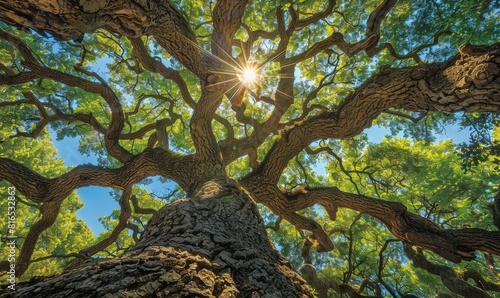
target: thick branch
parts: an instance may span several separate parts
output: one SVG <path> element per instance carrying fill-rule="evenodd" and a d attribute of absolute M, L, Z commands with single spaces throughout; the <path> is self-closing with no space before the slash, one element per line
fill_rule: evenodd
<path fill-rule="evenodd" d="M 55 36 L 67 40 L 79 40 L 83 34 L 93 32 L 99 28 L 103 28 L 111 32 L 134 38 L 146 35 L 154 36 L 158 43 L 169 53 L 202 79 L 206 80 L 207 70 L 212 67 L 213 60 L 199 47 L 186 19 L 182 15 L 170 2 L 161 0 L 145 1 L 137 1 L 121 0 L 119 1 L 103 1 L 90 5 L 81 5 L 77 2 L 65 1 L 52 3 L 48 6 L 43 2 L 18 2 L 0 1 L 0 19 L 10 24 L 49 32 Z"/>
<path fill-rule="evenodd" d="M 122 147 L 118 142 L 119 136 L 123 127 L 124 117 L 122 107 L 118 98 L 109 86 L 93 82 L 43 66 L 35 59 L 26 43 L 17 37 L 3 30 L 0 30 L 0 38 L 12 42 L 20 52 L 25 60 L 21 63 L 25 66 L 28 67 L 37 78 L 44 78 L 53 80 L 73 87 L 77 87 L 88 92 L 99 94 L 106 102 L 110 107 L 112 115 L 110 123 L 105 135 L 105 144 L 109 154 L 121 162 L 125 162 L 131 159 L 133 155 Z"/>
<path fill-rule="evenodd" d="M 319 242 L 316 248 L 320 252 L 333 250 L 333 244 L 330 238 L 320 225 L 313 220 L 297 214 L 296 211 L 297 211 L 305 208 L 301 208 L 298 209 L 293 206 L 294 199 L 289 200 L 286 193 L 284 193 L 275 185 L 261 176 L 251 176 L 240 181 L 241 186 L 247 191 L 255 201 L 263 204 L 271 209 L 275 213 L 295 226 L 298 230 L 307 230 L 313 233 L 314 238 Z"/>
<path fill-rule="evenodd" d="M 40 208 L 41 218 L 32 225 L 27 233 L 18 257 L 16 261 L 16 275 L 21 276 L 28 268 L 31 262 L 31 257 L 35 249 L 38 240 L 40 236 L 45 230 L 53 225 L 57 218 L 62 201 L 62 200 L 58 201 L 52 201 L 44 203 Z M 10 263 L 6 261 L 2 261 L 0 264 L 0 271 L 9 271 Z"/>
<path fill-rule="evenodd" d="M 207 164 L 212 170 L 208 173 L 212 176 L 224 176 L 223 164 L 219 147 L 212 128 L 212 121 L 226 91 L 231 89 L 236 76 L 224 74 L 224 70 L 217 73 L 211 73 L 207 78 L 207 85 L 202 91 L 202 95 L 198 101 L 190 122 L 190 128 L 191 134 L 196 151 L 196 158 L 201 163 Z M 240 28 L 243 15 L 247 1 L 218 1 L 213 11 L 214 23 L 214 29 L 212 35 L 212 53 L 220 58 L 218 59 L 224 63 L 219 63 L 219 69 L 223 70 L 228 63 L 223 61 L 228 57 L 231 58 L 231 42 L 236 31 Z M 207 178 L 200 178 L 204 180 Z"/>
<path fill-rule="evenodd" d="M 248 3 L 248 0 L 239 1 L 221 0 L 216 2 L 212 15 L 213 19 L 212 48 L 212 53 L 222 59 L 226 59 L 231 57 L 231 46 L 233 37 L 237 30 L 241 27 L 243 14 Z"/>
<path fill-rule="evenodd" d="M 42 176 L 21 164 L 12 160 L 5 158 L 0 158 L 0 179 L 5 179 L 14 185 L 19 191 L 22 194 L 36 202 L 41 202 L 58 201 L 64 199 L 75 189 L 82 187 L 93 185 L 105 187 L 110 187 L 118 189 L 123 189 L 149 176 L 160 175 L 177 182 L 185 189 L 190 185 L 194 183 L 193 178 L 186 174 L 189 169 L 193 166 L 191 157 L 178 155 L 159 148 L 154 149 L 149 149 L 138 155 L 133 159 L 122 167 L 115 169 L 107 169 L 95 166 L 88 165 L 78 166 L 66 173 L 56 178 L 49 179 Z"/>
<path fill-rule="evenodd" d="M 496 284 L 492 282 L 490 282 L 484 279 L 484 278 L 480 273 L 473 269 L 465 269 L 461 276 L 466 282 L 469 278 L 470 279 L 474 280 L 477 286 L 483 290 L 488 291 L 493 291 L 500 292 L 500 284 Z"/>
<path fill-rule="evenodd" d="M 430 250 L 443 257 L 454 262 L 473 259 L 475 250 L 500 255 L 500 232 L 477 229 L 467 229 L 443 230 L 427 219 L 407 211 L 405 206 L 399 203 L 385 201 L 343 192 L 336 188 L 306 189 L 291 196 L 269 196 L 268 192 L 264 193 L 253 186 L 258 178 L 248 178 L 243 183 L 250 193 L 255 194 L 255 199 L 269 207 L 278 215 L 286 214 L 307 208 L 315 204 L 319 204 L 326 208 L 332 220 L 336 219 L 335 214 L 338 208 L 348 208 L 375 217 L 385 224 L 392 233 L 400 240 L 422 248 Z"/>
<path fill-rule="evenodd" d="M 397 2 L 397 0 L 384 0 L 370 15 L 369 20 L 368 18 L 367 25 L 366 36 L 376 36 L 376 41 L 365 50 L 368 55 L 372 56 L 376 53 L 375 48 L 377 43 L 380 38 L 380 31 L 381 23 L 387 15 Z"/>
<path fill-rule="evenodd" d="M 281 133 L 280 138 L 269 152 L 258 173 L 267 177 L 276 183 L 289 161 L 312 142 L 316 140 L 330 138 L 344 139 L 358 134 L 364 129 L 370 126 L 373 120 L 382 113 L 394 109 L 402 109 L 410 111 L 444 111 L 450 113 L 462 111 L 471 112 L 500 112 L 500 44 L 486 47 L 477 47 L 466 45 L 460 48 L 461 54 L 446 62 L 406 68 L 381 71 L 363 84 L 340 105 L 337 110 L 304 120 L 284 129 Z"/>

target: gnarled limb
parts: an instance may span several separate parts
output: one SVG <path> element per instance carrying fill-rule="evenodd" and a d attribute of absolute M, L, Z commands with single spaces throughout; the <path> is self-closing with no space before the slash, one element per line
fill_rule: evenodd
<path fill-rule="evenodd" d="M 352 44 L 345 42 L 343 35 L 337 32 L 322 41 L 315 44 L 305 51 L 292 57 L 286 58 L 286 52 L 289 40 L 294 31 L 299 29 L 307 23 L 316 21 L 332 13 L 335 5 L 335 1 L 329 1 L 328 7 L 324 11 L 303 20 L 298 20 L 298 13 L 291 6 L 289 9 L 291 20 L 287 27 L 285 23 L 284 10 L 280 7 L 277 8 L 276 14 L 278 25 L 278 32 L 280 37 L 280 41 L 274 55 L 268 58 L 268 61 L 275 59 L 281 63 L 280 72 L 280 79 L 273 103 L 274 108 L 270 117 L 261 125 L 255 125 L 254 133 L 249 137 L 239 140 L 234 140 L 222 143 L 221 151 L 223 155 L 226 164 L 232 162 L 237 158 L 244 155 L 249 154 L 251 150 L 256 150 L 270 133 L 276 132 L 279 128 L 278 123 L 283 115 L 293 103 L 294 99 L 293 89 L 294 81 L 294 73 L 296 64 L 310 58 L 318 53 L 335 45 L 339 46 L 347 55 L 352 56 L 372 45 L 375 41 L 375 36 L 369 37 L 362 41 Z M 243 104 L 233 105 L 233 108 L 239 116 L 243 115 L 246 106 Z M 233 151 L 232 148 L 239 148 Z"/>
<path fill-rule="evenodd" d="M 319 243 L 316 249 L 321 252 L 325 251 L 329 251 L 333 249 L 333 244 L 330 238 L 320 225 L 313 220 L 309 219 L 298 214 L 295 212 L 305 208 L 295 208 L 298 206 L 291 206 L 295 203 L 303 203 L 292 199 L 288 199 L 285 192 L 284 194 L 277 186 L 272 184 L 267 180 L 260 176 L 252 176 L 244 179 L 240 180 L 240 184 L 250 195 L 256 202 L 261 203 L 270 208 L 277 215 L 294 225 L 298 229 L 308 230 L 308 231 L 312 232 L 315 238 Z M 303 207 L 307 205 L 299 205 Z"/>
<path fill-rule="evenodd" d="M 344 139 L 355 135 L 371 125 L 372 121 L 382 113 L 391 109 L 403 109 L 411 111 L 442 111 L 450 113 L 465 111 L 470 112 L 500 112 L 500 43 L 486 47 L 475 47 L 467 44 L 459 49 L 461 53 L 447 62 L 399 69 L 391 69 L 380 72 L 360 86 L 356 91 L 343 101 L 337 109 L 293 124 L 282 131 L 281 136 L 267 155 L 256 175 L 264 175 L 276 183 L 290 160 L 315 140 L 331 138 Z"/>
<path fill-rule="evenodd" d="M 243 1 L 234 2 L 228 1 L 218 1 L 212 14 L 221 18 L 214 18 L 214 30 L 212 34 L 212 52 L 215 57 L 218 57 L 217 70 L 211 71 L 207 78 L 207 83 L 195 107 L 190 123 L 190 131 L 193 142 L 196 149 L 195 158 L 199 163 L 204 165 L 205 169 L 212 169 L 207 173 L 202 174 L 214 177 L 218 177 L 224 180 L 225 176 L 222 158 L 219 146 L 212 129 L 212 120 L 219 106 L 226 91 L 231 89 L 234 80 L 236 80 L 236 74 L 226 74 L 225 69 L 228 63 L 223 60 L 227 57 L 231 57 L 231 42 L 234 35 L 241 25 L 241 21 L 247 2 Z M 212 178 L 198 176 L 198 187 Z M 193 195 L 199 190 L 195 189 L 191 189 L 187 192 Z"/>
<path fill-rule="evenodd" d="M 163 48 L 204 81 L 207 76 L 207 69 L 212 68 L 213 60 L 199 46 L 196 42 L 195 36 L 185 18 L 170 2 L 161 0 L 145 1 L 135 1 L 122 0 L 116 1 L 101 2 L 87 5 L 81 5 L 77 2 L 55 2 L 48 4 L 41 2 L 16 2 L 0 1 L 0 19 L 12 25 L 48 32 L 55 36 L 65 40 L 79 40 L 84 33 L 91 33 L 100 28 L 125 36 L 134 38 L 146 35 L 153 36 Z"/>
<path fill-rule="evenodd" d="M 112 114 L 110 123 L 106 131 L 104 140 L 108 153 L 121 162 L 125 162 L 131 159 L 133 155 L 122 147 L 118 142 L 119 137 L 124 124 L 124 116 L 121 104 L 118 98 L 111 88 L 105 84 L 92 82 L 84 79 L 43 66 L 36 60 L 28 46 L 20 38 L 0 29 L 0 38 L 10 42 L 20 51 L 24 59 L 22 64 L 31 70 L 32 73 L 38 78 L 50 79 L 73 87 L 77 87 L 88 92 L 100 94 L 109 106 Z"/>
<path fill-rule="evenodd" d="M 366 36 L 376 36 L 376 42 L 372 44 L 364 50 L 368 53 L 367 54 L 372 56 L 376 53 L 375 48 L 377 43 L 380 38 L 380 30 L 381 24 L 383 20 L 394 6 L 397 2 L 397 0 L 383 0 L 383 2 L 371 13 L 367 22 Z"/>
<path fill-rule="evenodd" d="M 500 292 L 500 284 L 496 284 L 492 282 L 490 282 L 486 280 L 476 270 L 466 268 L 461 274 L 461 278 L 463 278 L 466 282 L 470 279 L 475 280 L 473 281 L 477 284 L 475 285 L 485 291 L 493 291 Z"/>
<path fill-rule="evenodd" d="M 23 104 L 32 104 L 37 108 L 40 115 L 34 129 L 30 132 L 19 132 L 16 134 L 11 136 L 11 138 L 22 136 L 36 138 L 49 123 L 60 121 L 75 122 L 80 122 L 88 125 L 97 132 L 104 135 L 106 132 L 106 128 L 90 113 L 82 113 L 66 114 L 53 104 L 45 102 L 41 102 L 32 92 L 23 92 L 24 97 L 28 100 L 20 100 L 9 102 L 1 102 L 0 107 L 15 106 L 19 106 Z M 131 134 L 126 134 L 119 137 L 123 139 L 130 138 Z M 52 110 L 53 114 L 48 114 L 45 108 Z"/>
<path fill-rule="evenodd" d="M 231 49 L 232 42 L 235 32 L 241 27 L 243 15 L 248 3 L 248 0 L 240 1 L 222 0 L 216 2 L 215 6 L 212 13 L 213 19 L 212 48 L 212 54 L 224 60 L 231 57 L 232 50 Z"/>
<path fill-rule="evenodd" d="M 59 201 L 65 198 L 75 189 L 82 187 L 93 185 L 120 189 L 124 189 L 133 184 L 149 176 L 160 175 L 177 182 L 182 186 L 187 187 L 195 182 L 193 177 L 183 177 L 185 172 L 192 166 L 192 157 L 175 154 L 160 148 L 146 150 L 138 155 L 132 160 L 120 168 L 114 169 L 108 169 L 96 166 L 88 165 L 77 166 L 66 173 L 58 177 L 50 179 L 43 176 L 37 173 L 17 162 L 6 158 L 0 158 L 0 179 L 5 179 L 14 185 L 19 192 L 35 202 L 42 202 Z"/>
<path fill-rule="evenodd" d="M 62 200 L 57 201 L 52 201 L 43 203 L 40 208 L 41 218 L 31 226 L 28 232 L 21 248 L 17 259 L 16 270 L 17 276 L 21 276 L 28 268 L 31 262 L 30 260 L 40 236 L 44 231 L 55 223 L 61 206 Z M 8 271 L 11 263 L 5 260 L 0 262 L 0 271 Z"/>
<path fill-rule="evenodd" d="M 323 205 L 333 219 L 338 208 L 348 208 L 375 217 L 387 226 L 394 236 L 405 242 L 434 252 L 442 257 L 454 262 L 473 259 L 475 250 L 500 255 L 500 232 L 469 228 L 452 230 L 444 230 L 429 220 L 418 215 L 408 212 L 405 206 L 399 203 L 385 201 L 364 196 L 342 192 L 338 188 L 327 188 L 309 189 L 292 197 L 280 196 L 265 196 L 266 200 L 260 202 L 272 209 L 278 215 L 285 213 L 295 212 L 317 204 Z M 252 184 L 244 185 L 245 188 Z M 316 231 L 319 235 L 321 232 Z"/>

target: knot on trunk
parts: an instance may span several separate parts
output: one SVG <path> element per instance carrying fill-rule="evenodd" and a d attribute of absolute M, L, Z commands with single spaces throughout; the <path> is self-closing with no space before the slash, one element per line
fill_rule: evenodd
<path fill-rule="evenodd" d="M 224 176 L 225 177 L 218 177 L 198 184 L 190 193 L 193 194 L 189 197 L 199 199 L 205 199 L 216 198 L 225 196 L 233 194 L 233 192 L 238 190 L 237 184 L 232 180 Z"/>

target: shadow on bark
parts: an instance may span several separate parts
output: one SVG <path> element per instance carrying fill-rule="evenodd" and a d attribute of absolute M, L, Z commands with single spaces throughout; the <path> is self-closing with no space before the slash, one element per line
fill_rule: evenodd
<path fill-rule="evenodd" d="M 51 277 L 35 278 L 17 285 L 17 291 L 4 291 L 3 297 L 143 297 L 313 297 L 312 291 L 306 283 L 272 245 L 264 229 L 262 220 L 253 201 L 240 191 L 232 191 L 228 195 L 208 200 L 192 199 L 179 200 L 160 209 L 152 218 L 139 243 L 119 258 L 104 260 L 89 259 L 82 267 Z"/>

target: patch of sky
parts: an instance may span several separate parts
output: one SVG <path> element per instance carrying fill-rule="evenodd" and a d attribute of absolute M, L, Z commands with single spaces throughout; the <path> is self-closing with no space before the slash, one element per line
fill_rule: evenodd
<path fill-rule="evenodd" d="M 99 219 L 101 216 L 110 215 L 114 209 L 119 209 L 119 205 L 112 195 L 112 189 L 103 187 L 92 186 L 77 189 L 76 192 L 84 204 L 84 207 L 77 211 L 76 215 L 81 219 L 84 220 L 96 236 L 105 230 Z M 71 167 L 88 164 L 97 165 L 98 161 L 97 155 L 82 155 L 78 150 L 79 138 L 66 137 L 60 141 L 56 140 L 56 133 L 51 131 L 54 146 L 56 147 L 58 154 L 63 160 L 66 166 Z M 142 186 L 157 198 L 163 198 L 166 194 L 171 192 L 173 182 L 167 183 L 159 177 L 150 177 Z"/>
<path fill-rule="evenodd" d="M 436 142 L 440 142 L 445 140 L 450 139 L 455 143 L 467 142 L 469 139 L 470 131 L 462 128 L 458 125 L 450 125 L 443 129 L 441 133 L 434 134 Z M 368 141 L 371 143 L 380 143 L 384 137 L 391 137 L 390 130 L 384 126 L 375 125 L 371 127 L 364 130 L 368 137 Z M 403 132 L 401 132 L 395 137 L 399 138 L 403 138 Z"/>

